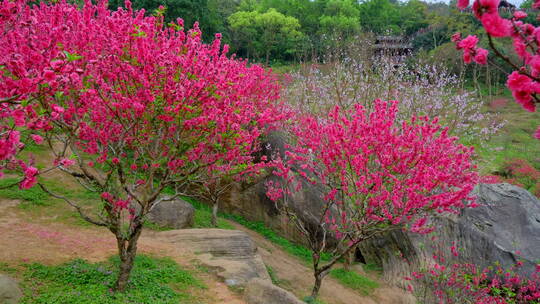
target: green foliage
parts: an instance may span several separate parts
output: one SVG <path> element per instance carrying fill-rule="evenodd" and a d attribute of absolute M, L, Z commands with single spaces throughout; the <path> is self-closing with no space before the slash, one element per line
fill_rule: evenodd
<path fill-rule="evenodd" d="M 195 22 L 199 22 L 199 26 L 202 31 L 204 40 L 209 41 L 213 39 L 215 33 L 220 32 L 224 32 L 225 28 L 223 14 L 223 10 L 230 9 L 231 4 L 234 7 L 233 1 L 223 0 L 224 5 L 220 5 L 219 1 L 215 0 L 133 0 L 132 7 L 138 10 L 144 8 L 148 14 L 153 14 L 161 4 L 166 8 L 164 14 L 166 24 L 179 18 L 182 18 L 186 28 L 192 28 Z M 124 6 L 124 1 L 120 0 L 111 0 L 109 3 L 109 8 L 114 9 Z"/>
<path fill-rule="evenodd" d="M 194 223 L 194 228 L 209 228 L 230 229 L 234 229 L 234 226 L 222 218 L 218 216 L 217 227 L 214 227 L 211 222 L 212 214 L 211 208 L 207 205 L 206 205 L 191 197 L 182 197 L 182 199 L 191 204 L 195 208 Z"/>
<path fill-rule="evenodd" d="M 268 64 L 272 53 L 278 50 L 287 54 L 294 54 L 297 43 L 303 38 L 303 34 L 299 31 L 300 25 L 298 19 L 283 14 L 272 8 L 265 12 L 261 13 L 256 11 L 240 11 L 235 13 L 228 17 L 228 19 L 233 39 L 233 41 L 237 41 L 245 46 L 245 50 L 248 57 L 251 54 L 259 58 L 265 58 L 267 64 Z"/>
<path fill-rule="evenodd" d="M 173 261 L 167 258 L 154 258 L 142 255 L 137 255 L 127 292 L 113 294 L 110 289 L 116 278 L 116 272 L 118 268 L 119 258 L 115 257 L 104 263 L 90 263 L 80 259 L 56 266 L 49 266 L 38 264 L 27 265 L 22 284 L 25 294 L 21 303 L 25 304 L 52 303 L 72 304 L 99 303 L 103 304 L 128 303 L 154 303 L 158 304 L 179 303 L 199 303 L 194 296 L 190 295 L 190 291 L 194 289 L 206 289 L 205 285 L 191 273 L 181 268 Z"/>
<path fill-rule="evenodd" d="M 342 268 L 337 268 L 339 269 L 334 269 L 330 271 L 330 276 L 336 279 L 343 285 L 360 292 L 365 295 L 370 295 L 373 291 L 375 289 L 379 287 L 379 283 L 371 280 L 353 271 L 347 271 Z"/>

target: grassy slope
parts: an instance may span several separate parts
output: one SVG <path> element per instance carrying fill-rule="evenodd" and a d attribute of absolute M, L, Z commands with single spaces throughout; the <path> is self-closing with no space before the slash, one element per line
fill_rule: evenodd
<path fill-rule="evenodd" d="M 498 112 L 507 123 L 499 133 L 492 138 L 483 146 L 477 146 L 477 152 L 480 158 L 480 168 L 482 173 L 486 174 L 490 174 L 501 169 L 505 161 L 518 158 L 524 159 L 535 166 L 540 170 L 540 141 L 533 138 L 533 134 L 540 123 L 540 111 L 533 113 L 525 111 L 521 106 L 511 101 L 504 107 L 497 110 L 488 110 Z"/>

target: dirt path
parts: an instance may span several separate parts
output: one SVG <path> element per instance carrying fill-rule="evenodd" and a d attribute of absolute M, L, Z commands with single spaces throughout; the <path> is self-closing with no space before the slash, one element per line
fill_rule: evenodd
<path fill-rule="evenodd" d="M 301 299 L 310 293 L 313 282 L 313 276 L 311 270 L 298 259 L 286 253 L 278 247 L 260 235 L 238 224 L 232 223 L 237 229 L 247 232 L 255 242 L 259 248 L 259 252 L 265 264 L 272 267 L 276 275 L 280 280 L 284 280 L 284 287 L 288 289 Z M 320 295 L 322 300 L 330 304 L 402 304 L 415 303 L 411 297 L 399 288 L 384 286 L 379 287 L 371 296 L 364 296 L 342 285 L 332 278 L 326 277 L 323 282 Z"/>
<path fill-rule="evenodd" d="M 46 223 L 26 218 L 23 212 L 17 208 L 18 200 L 0 200 L 0 262 L 16 265 L 35 262 L 51 265 L 62 263 L 77 258 L 82 258 L 93 262 L 102 261 L 116 253 L 116 245 L 112 234 L 105 229 L 95 227 L 85 228 L 58 223 Z M 152 236 L 152 232 L 144 232 L 140 239 L 139 252 L 144 253 L 171 257 L 178 263 L 186 268 L 193 267 L 194 256 L 177 248 L 161 242 L 155 241 Z M 220 282 L 212 274 L 205 274 L 201 276 L 209 288 L 203 292 L 208 304 L 245 304 L 241 297 L 230 290 L 224 283 Z M 43 218 L 49 218 L 51 215 L 43 214 Z"/>

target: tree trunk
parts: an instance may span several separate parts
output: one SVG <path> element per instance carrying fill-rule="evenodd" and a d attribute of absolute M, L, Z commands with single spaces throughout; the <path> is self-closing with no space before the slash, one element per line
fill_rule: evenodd
<path fill-rule="evenodd" d="M 267 47 L 266 54 L 266 66 L 268 66 L 269 62 L 270 53 L 270 49 L 268 48 Z"/>
<path fill-rule="evenodd" d="M 344 262 L 343 266 L 344 270 L 349 271 L 350 271 L 352 265 L 354 261 L 354 256 L 355 250 L 354 248 L 346 253 L 344 257 Z"/>
<path fill-rule="evenodd" d="M 315 279 L 314 286 L 312 290 L 311 297 L 314 301 L 318 297 L 322 283 L 322 281 L 326 274 L 325 272 L 321 272 L 317 271 L 314 275 Z"/>
<path fill-rule="evenodd" d="M 217 227 L 217 217 L 218 209 L 219 205 L 217 201 L 215 202 L 214 203 L 212 209 L 212 214 L 211 223 L 213 227 Z"/>
<path fill-rule="evenodd" d="M 137 250 L 137 243 L 141 233 L 142 229 L 142 225 L 139 225 L 134 228 L 135 229 L 131 236 L 129 240 L 117 235 L 117 243 L 119 251 L 120 261 L 120 267 L 118 277 L 114 288 L 115 292 L 123 292 L 126 290 L 129 280 L 130 275 L 132 270 Z"/>

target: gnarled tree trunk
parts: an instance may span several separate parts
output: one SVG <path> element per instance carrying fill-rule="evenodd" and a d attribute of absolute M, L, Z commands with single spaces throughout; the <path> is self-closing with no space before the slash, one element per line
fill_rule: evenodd
<path fill-rule="evenodd" d="M 142 231 L 142 226 L 143 225 L 139 224 L 135 226 L 133 231 L 127 239 L 121 235 L 116 234 L 118 248 L 119 252 L 120 262 L 119 272 L 117 280 L 113 289 L 117 292 L 124 292 L 126 289 L 129 282 L 130 275 L 133 268 L 134 261 L 136 254 L 137 250 L 137 246 L 138 240 Z"/>

